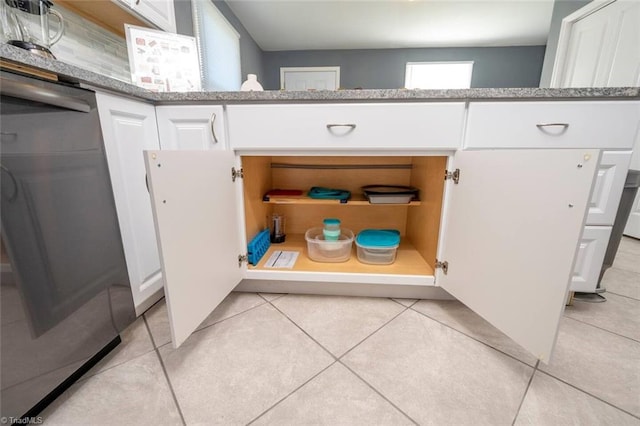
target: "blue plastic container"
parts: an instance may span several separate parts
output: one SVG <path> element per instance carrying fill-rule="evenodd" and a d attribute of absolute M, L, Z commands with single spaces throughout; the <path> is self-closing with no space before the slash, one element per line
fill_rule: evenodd
<path fill-rule="evenodd" d="M 357 255 L 359 261 L 363 263 L 372 264 L 391 264 L 395 261 L 397 252 L 400 242 L 400 231 L 392 229 L 367 229 L 360 232 L 356 237 Z"/>

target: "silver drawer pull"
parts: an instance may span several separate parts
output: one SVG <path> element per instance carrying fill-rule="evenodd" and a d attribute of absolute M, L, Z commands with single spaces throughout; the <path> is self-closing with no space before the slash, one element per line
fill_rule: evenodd
<path fill-rule="evenodd" d="M 211 131 L 214 141 L 214 143 L 218 143 L 218 140 L 215 131 L 214 126 L 216 118 L 216 114 L 214 113 L 212 113 L 210 120 L 210 125 Z"/>
<path fill-rule="evenodd" d="M 336 136 L 344 136 L 354 131 L 356 127 L 356 124 L 348 123 L 336 123 L 332 124 L 327 124 L 326 126 L 329 132 Z M 333 130 L 337 128 L 342 128 L 345 130 Z"/>
<path fill-rule="evenodd" d="M 546 127 L 562 127 L 565 129 L 567 129 L 569 127 L 569 123 L 541 123 L 536 125 L 537 128 L 542 129 Z"/>

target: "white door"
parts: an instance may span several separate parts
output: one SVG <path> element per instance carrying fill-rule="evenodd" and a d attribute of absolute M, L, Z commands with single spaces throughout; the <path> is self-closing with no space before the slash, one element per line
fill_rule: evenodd
<path fill-rule="evenodd" d="M 241 250 L 239 234 L 239 215 L 236 200 L 236 183 L 232 183 L 231 174 L 235 156 L 232 151 L 145 151 L 145 160 L 151 192 L 155 224 L 163 273 L 165 277 L 165 289 L 173 346 L 179 347 L 197 327 L 232 290 L 240 282 L 242 270 L 239 265 L 238 256 L 246 251 Z"/>
<path fill-rule="evenodd" d="M 624 229 L 623 234 L 640 239 L 640 189 L 639 189 L 633 202 L 631 211 Z M 636 139 L 630 166 L 629 168 L 636 171 L 640 171 L 640 133 Z"/>
<path fill-rule="evenodd" d="M 155 110 L 153 105 L 101 93 L 96 93 L 99 114 L 118 218 L 136 313 L 140 315 L 163 296 L 163 283 L 149 194 L 146 183 L 146 176 L 143 158 L 143 149 L 159 149 Z"/>
<path fill-rule="evenodd" d="M 337 90 L 340 86 L 340 67 L 280 67 L 281 85 L 281 89 L 288 91 L 323 90 Z"/>
<path fill-rule="evenodd" d="M 223 110 L 222 106 L 203 106 L 160 106 L 156 108 L 161 149 L 188 150 L 226 150 Z"/>
<path fill-rule="evenodd" d="M 548 362 L 554 346 L 558 327 L 573 270 L 575 257 L 583 227 L 599 154 L 598 150 L 501 150 L 497 151 L 460 151 L 455 154 L 454 167 L 460 169 L 460 180 L 458 185 L 448 184 L 444 228 L 439 260 L 449 262 L 447 275 L 440 268 L 436 272 L 436 283 L 544 362 Z"/>

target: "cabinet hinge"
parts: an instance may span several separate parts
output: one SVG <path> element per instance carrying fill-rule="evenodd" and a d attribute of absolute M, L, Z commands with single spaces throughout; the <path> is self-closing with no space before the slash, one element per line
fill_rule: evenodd
<path fill-rule="evenodd" d="M 453 172 L 449 172 L 447 169 L 445 172 L 445 180 L 451 179 L 452 181 L 453 179 L 454 184 L 458 184 L 459 182 L 460 175 L 460 171 L 459 169 L 455 169 Z"/>
<path fill-rule="evenodd" d="M 237 169 L 234 167 L 232 167 L 231 174 L 233 183 L 234 182 L 240 178 L 244 178 L 243 172 L 243 168 Z"/>
<path fill-rule="evenodd" d="M 440 268 L 442 269 L 444 274 L 447 275 L 448 271 L 448 261 L 441 262 L 437 259 L 436 258 L 435 269 Z"/>
<path fill-rule="evenodd" d="M 246 255 L 241 254 L 239 255 L 238 256 L 238 266 L 241 267 L 244 262 L 248 262 L 248 256 Z"/>

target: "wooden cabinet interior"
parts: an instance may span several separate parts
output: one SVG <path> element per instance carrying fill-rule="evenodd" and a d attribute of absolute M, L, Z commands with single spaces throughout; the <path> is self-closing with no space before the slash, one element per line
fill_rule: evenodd
<path fill-rule="evenodd" d="M 268 215 L 275 213 L 283 214 L 286 219 L 286 241 L 281 244 L 273 244 L 257 266 L 249 268 L 263 269 L 266 260 L 274 250 L 294 250 L 302 252 L 293 269 L 297 271 L 406 274 L 411 275 L 433 275 L 442 211 L 444 180 L 447 156 L 380 156 L 358 157 L 318 156 L 299 157 L 279 156 L 242 156 L 246 236 L 248 241 L 268 226 Z M 355 233 L 368 228 L 383 229 L 387 228 L 398 229 L 401 234 L 401 243 L 395 264 L 390 265 L 368 265 L 358 262 L 354 242 L 351 260 L 343 263 L 321 263 L 312 261 L 307 257 L 304 235 L 307 229 L 322 226 L 323 219 L 329 217 L 340 218 L 342 227 L 350 229 Z M 406 185 L 418 188 L 420 192 L 420 202 L 410 204 L 374 205 L 364 202 L 361 187 L 370 184 Z M 341 204 L 337 202 L 328 203 L 323 200 L 279 200 L 263 201 L 263 197 L 270 189 L 298 189 L 306 192 L 313 186 L 350 190 L 356 202 Z M 272 164 L 285 164 L 292 167 L 272 167 Z"/>

